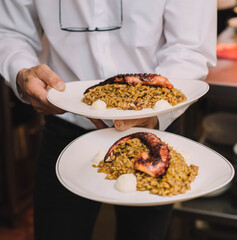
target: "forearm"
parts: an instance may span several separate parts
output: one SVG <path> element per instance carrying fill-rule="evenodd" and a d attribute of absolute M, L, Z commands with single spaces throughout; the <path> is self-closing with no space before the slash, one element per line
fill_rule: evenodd
<path fill-rule="evenodd" d="M 0 3 L 0 74 L 5 78 L 7 82 L 12 88 L 17 96 L 19 97 L 16 86 L 16 77 L 19 71 L 23 68 L 29 68 L 39 64 L 38 55 L 42 48 L 41 43 L 41 33 L 39 23 L 35 14 L 34 9 L 33 2 L 27 1 L 14 1 L 2 0 Z"/>
<path fill-rule="evenodd" d="M 25 44 L 19 44 L 19 40 L 17 43 L 19 48 L 15 49 L 7 49 L 6 45 L 4 49 L 4 43 L 2 42 L 0 38 L 0 50 L 1 54 L 0 67 L 0 71 L 2 75 L 5 79 L 6 81 L 13 90 L 17 96 L 21 99 L 22 99 L 19 95 L 16 84 L 16 78 L 19 71 L 24 68 L 30 68 L 39 64 L 39 61 L 37 56 L 35 56 L 33 52 L 31 54 L 30 49 L 28 46 L 23 47 L 21 46 Z M 14 41 L 11 41 L 11 42 L 14 47 Z"/>
<path fill-rule="evenodd" d="M 164 31 L 165 43 L 161 50 L 158 53 L 158 60 L 159 64 L 156 69 L 156 72 L 165 76 L 172 82 L 172 79 L 186 79 L 190 80 L 197 79 L 204 80 L 208 73 L 210 67 L 215 66 L 216 62 L 216 46 L 217 30 L 216 26 L 217 22 L 217 15 L 216 0 L 207 0 L 183 0 L 179 1 L 175 0 L 168 0 L 166 6 L 164 14 Z M 160 129 L 164 130 L 177 118 L 184 113 L 187 108 L 186 107 L 179 110 L 162 115 L 158 117 L 160 124 Z"/>
<path fill-rule="evenodd" d="M 205 79 L 211 66 L 215 66 L 216 62 L 216 50 L 217 26 L 216 28 L 217 20 L 217 15 L 216 0 L 205 1 L 207 0 L 183 0 L 179 1 L 173 0 L 168 0 L 167 3 L 164 14 L 164 28 L 165 44 L 159 52 L 158 55 L 159 66 L 158 64 L 156 71 L 166 76 L 171 79 Z"/>

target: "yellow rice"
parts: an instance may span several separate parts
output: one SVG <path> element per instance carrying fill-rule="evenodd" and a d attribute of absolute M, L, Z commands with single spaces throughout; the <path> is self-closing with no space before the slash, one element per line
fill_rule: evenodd
<path fill-rule="evenodd" d="M 140 110 L 144 108 L 153 108 L 156 102 L 162 99 L 167 101 L 173 106 L 186 100 L 186 96 L 179 90 L 175 88 L 171 89 L 161 87 L 147 86 L 139 84 L 135 85 L 119 84 L 109 84 L 102 86 L 98 86 L 89 90 L 84 96 L 82 100 L 85 104 L 92 105 L 96 101 L 100 99 L 105 102 L 108 108 L 114 108 L 128 110 Z"/>
<path fill-rule="evenodd" d="M 149 150 L 138 138 L 134 138 L 125 142 L 123 142 L 114 149 L 110 160 L 114 160 L 110 163 L 102 161 L 97 165 L 92 165 L 98 168 L 98 172 L 107 174 L 105 178 L 110 180 L 117 179 L 120 175 L 128 173 L 134 173 L 137 179 L 137 191 L 148 191 L 152 194 L 156 194 L 162 196 L 171 196 L 184 193 L 190 189 L 190 185 L 194 180 L 198 173 L 198 166 L 192 165 L 188 166 L 181 154 L 177 153 L 172 147 L 169 147 L 170 151 L 171 158 L 169 167 L 166 172 L 163 176 L 157 178 L 150 176 L 147 174 L 139 171 L 135 171 L 133 167 L 134 166 L 134 162 L 139 153 L 146 151 L 149 154 Z"/>

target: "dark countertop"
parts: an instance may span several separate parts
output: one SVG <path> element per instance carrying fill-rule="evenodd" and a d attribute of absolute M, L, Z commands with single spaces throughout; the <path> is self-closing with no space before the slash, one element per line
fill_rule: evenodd
<path fill-rule="evenodd" d="M 183 217 L 194 219 L 204 220 L 209 222 L 218 223 L 225 224 L 223 225 L 237 226 L 237 185 L 233 183 L 229 190 L 218 196 L 214 197 L 201 197 L 196 199 L 175 204 L 174 209 L 174 214 Z"/>

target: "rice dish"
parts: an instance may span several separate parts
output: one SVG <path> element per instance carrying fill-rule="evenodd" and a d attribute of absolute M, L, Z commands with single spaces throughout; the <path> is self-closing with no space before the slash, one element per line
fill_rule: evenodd
<path fill-rule="evenodd" d="M 82 101 L 83 102 L 91 106 L 95 101 L 100 100 L 106 102 L 106 108 L 114 108 L 126 110 L 141 110 L 144 108 L 154 108 L 156 102 L 162 99 L 168 102 L 172 106 L 173 106 L 186 100 L 186 96 L 179 90 L 175 88 L 170 89 L 163 87 L 150 86 L 139 84 L 134 85 L 120 84 L 109 84 L 93 88 L 84 94 Z"/>
<path fill-rule="evenodd" d="M 131 173 L 135 175 L 137 180 L 137 191 L 148 191 L 152 194 L 156 194 L 162 196 L 171 196 L 185 193 L 186 191 L 192 189 L 190 185 L 194 180 L 198 174 L 198 167 L 192 164 L 188 166 L 182 155 L 169 146 L 171 158 L 170 160 L 170 164 L 166 172 L 163 176 L 156 178 L 142 172 L 134 170 L 134 162 L 136 158 L 140 153 L 146 151 L 149 155 L 149 150 L 147 146 L 142 143 L 138 138 L 134 138 L 122 143 L 114 148 L 113 153 L 111 157 L 115 161 L 106 163 L 102 161 L 97 165 L 92 165 L 97 168 L 98 168 L 98 172 L 107 174 L 105 178 L 111 180 L 115 180 L 119 178 L 122 174 L 126 174 Z"/>

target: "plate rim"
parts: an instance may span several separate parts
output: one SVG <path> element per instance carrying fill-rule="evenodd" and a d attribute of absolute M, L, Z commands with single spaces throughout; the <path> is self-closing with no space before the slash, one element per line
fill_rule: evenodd
<path fill-rule="evenodd" d="M 142 130 L 147 131 L 151 130 L 157 132 L 161 132 L 165 133 L 169 135 L 174 135 L 177 137 L 182 138 L 193 143 L 201 146 L 210 151 L 211 151 L 216 154 L 223 159 L 230 169 L 230 175 L 228 179 L 220 185 L 214 188 L 210 191 L 202 191 L 204 192 L 194 194 L 190 196 L 184 196 L 183 198 L 179 199 L 162 202 L 156 201 L 158 202 L 148 202 L 150 203 L 142 202 L 136 202 L 118 201 L 111 199 L 107 199 L 102 197 L 96 198 L 92 196 L 90 194 L 86 196 L 82 192 L 82 196 L 80 195 L 80 191 L 74 189 L 65 182 L 60 174 L 59 169 L 60 161 L 63 154 L 69 147 L 79 139 L 84 137 L 86 135 L 94 133 L 92 132 L 103 131 L 109 131 L 116 128 L 112 128 L 100 129 L 93 131 L 89 132 L 78 137 L 69 143 L 61 152 L 57 159 L 55 167 L 56 174 L 59 181 L 66 189 L 74 193 L 75 194 L 87 199 L 91 200 L 108 204 L 118 205 L 131 206 L 149 206 L 164 205 L 187 201 L 190 200 L 207 195 L 208 194 L 214 192 L 219 189 L 223 187 L 232 181 L 234 177 L 235 171 L 234 167 L 233 166 L 228 159 L 227 159 L 219 153 L 212 149 L 207 146 L 188 138 L 184 136 L 179 135 L 172 133 L 154 129 L 150 129 L 137 127 L 133 127 L 132 130 L 136 131 L 140 131 Z M 175 196 L 182 195 L 180 194 L 176 195 L 173 196 Z M 146 195 L 147 191 L 145 191 Z"/>

